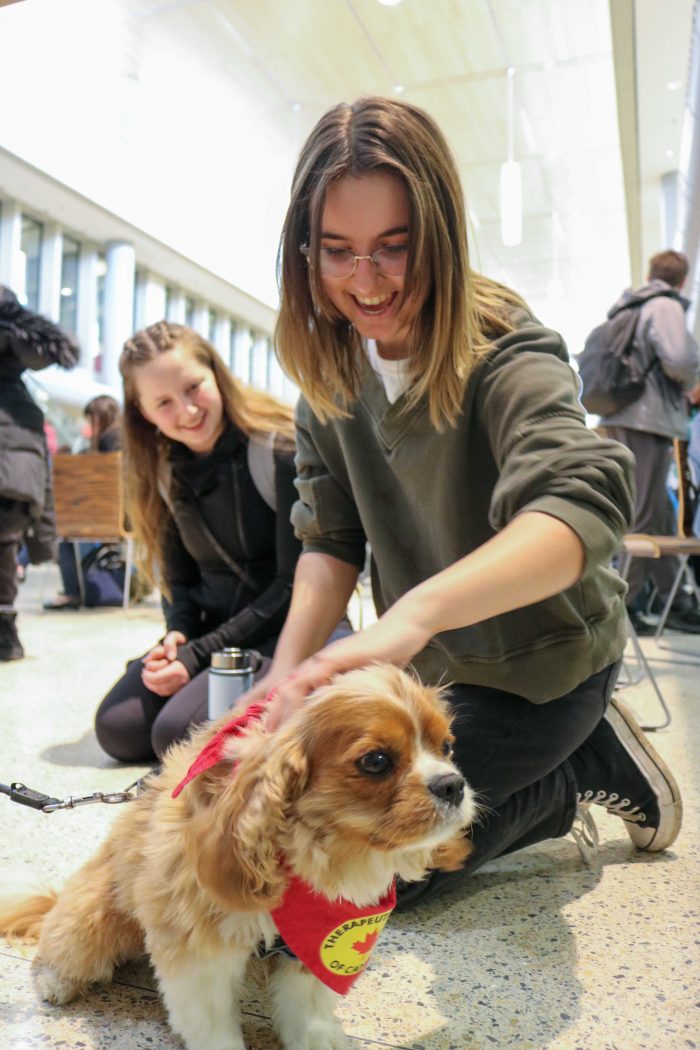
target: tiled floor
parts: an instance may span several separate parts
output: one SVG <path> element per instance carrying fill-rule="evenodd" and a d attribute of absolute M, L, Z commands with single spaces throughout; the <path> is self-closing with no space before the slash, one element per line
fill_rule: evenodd
<path fill-rule="evenodd" d="M 496 1050 L 502 1047 L 568 1050 L 672 1050 L 700 1047 L 698 820 L 700 752 L 700 667 L 674 662 L 654 662 L 674 715 L 671 728 L 656 734 L 655 743 L 680 779 L 685 801 L 685 827 L 672 852 L 653 856 L 633 852 L 621 821 L 604 813 L 598 819 L 602 846 L 592 868 L 585 867 L 571 838 L 554 841 L 495 862 L 473 877 L 468 896 L 391 919 L 368 971 L 339 1009 L 345 1026 L 359 1048 L 398 1047 L 414 1050 Z M 161 620 L 156 602 L 130 610 L 42 613 L 41 601 L 54 593 L 54 568 L 32 569 L 20 596 L 20 627 L 28 658 L 0 666 L 0 702 L 4 721 L 0 749 L 0 782 L 19 780 L 59 797 L 125 788 L 145 767 L 119 767 L 102 754 L 93 737 L 92 718 L 97 701 L 118 674 L 126 658 L 140 652 L 158 636 Z M 0 1050 L 104 1050 L 175 1050 L 182 1045 L 170 1033 L 146 963 L 122 969 L 115 984 L 61 1009 L 37 1001 L 30 978 L 30 951 L 0 946 Z M 0 853 L 3 869 L 24 863 L 57 884 L 91 853 L 116 813 L 104 804 L 48 816 L 17 806 L 0 795 Z M 275 1050 L 279 1045 L 269 1031 L 267 1004 L 252 993 L 244 1008 L 249 1050 Z M 627 702 L 645 719 L 656 715 L 649 687 L 640 685 L 626 691 Z M 700 657 L 700 639 L 675 639 Z M 645 651 L 668 657 L 646 640 Z"/>

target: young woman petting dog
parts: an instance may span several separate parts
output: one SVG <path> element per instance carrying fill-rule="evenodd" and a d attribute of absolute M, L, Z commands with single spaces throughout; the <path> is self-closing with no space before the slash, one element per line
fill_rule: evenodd
<path fill-rule="evenodd" d="M 681 826 L 681 801 L 676 783 L 629 713 L 611 696 L 626 636 L 624 584 L 609 565 L 631 516 L 631 457 L 623 447 L 588 430 L 562 337 L 539 324 L 519 295 L 470 268 L 462 190 L 453 158 L 440 130 L 426 113 L 397 99 L 367 98 L 332 108 L 316 125 L 300 154 L 279 251 L 281 305 L 276 336 L 281 363 L 303 391 L 297 413 L 298 499 L 291 516 L 304 545 L 295 576 L 291 609 L 260 693 L 278 685 L 280 721 L 311 690 L 341 671 L 377 661 L 414 665 L 424 682 L 451 682 L 456 717 L 456 760 L 484 808 L 484 817 L 470 830 L 474 848 L 460 873 L 438 873 L 403 890 L 403 899 L 424 898 L 455 884 L 491 858 L 570 830 L 578 807 L 592 830 L 587 803 L 598 802 L 622 818 L 635 847 L 655 851 L 671 846 Z M 326 647 L 325 639 L 347 602 L 364 561 L 366 541 L 371 547 L 373 594 L 379 617 L 375 625 Z"/>
<path fill-rule="evenodd" d="M 270 657 L 288 609 L 294 571 L 300 548 L 288 518 L 294 498 L 293 425 L 291 409 L 265 394 L 245 387 L 232 377 L 212 346 L 193 330 L 163 321 L 135 334 L 125 345 L 119 362 L 124 385 L 124 444 L 128 514 L 140 548 L 140 567 L 152 579 L 156 567 L 163 592 L 167 633 L 144 657 L 133 660 L 99 706 L 96 717 L 98 742 L 112 756 L 123 761 L 149 761 L 186 732 L 189 726 L 206 718 L 208 667 L 211 653 L 226 646 L 253 647 Z M 269 449 L 276 510 L 263 499 L 251 471 L 252 444 Z"/>

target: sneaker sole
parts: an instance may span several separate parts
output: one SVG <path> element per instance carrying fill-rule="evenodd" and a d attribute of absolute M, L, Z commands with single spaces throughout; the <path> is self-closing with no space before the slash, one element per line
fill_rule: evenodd
<path fill-rule="evenodd" d="M 651 744 L 629 709 L 614 696 L 605 715 L 606 720 L 610 723 L 622 745 L 653 787 L 658 800 L 660 818 L 658 828 L 646 829 L 642 826 L 626 821 L 625 826 L 634 845 L 640 850 L 654 852 L 666 849 L 675 841 L 681 828 L 683 811 L 679 787 L 669 768 Z"/>

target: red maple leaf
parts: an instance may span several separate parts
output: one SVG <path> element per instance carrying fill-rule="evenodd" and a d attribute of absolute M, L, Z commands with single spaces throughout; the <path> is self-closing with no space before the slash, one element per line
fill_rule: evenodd
<path fill-rule="evenodd" d="M 359 941 L 352 944 L 352 949 L 360 954 L 364 955 L 369 954 L 375 945 L 379 935 L 379 932 L 375 932 L 367 935 L 363 941 Z"/>

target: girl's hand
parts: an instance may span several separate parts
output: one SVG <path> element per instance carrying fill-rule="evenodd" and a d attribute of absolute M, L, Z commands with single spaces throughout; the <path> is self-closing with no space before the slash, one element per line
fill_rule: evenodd
<path fill-rule="evenodd" d="M 269 726 L 273 730 L 289 717 L 304 701 L 307 695 L 317 688 L 328 683 L 334 675 L 373 663 L 388 662 L 402 668 L 428 643 L 430 635 L 417 625 L 401 621 L 390 612 L 364 631 L 348 636 L 330 644 L 298 665 L 290 674 L 275 683 L 265 682 L 268 689 L 274 688 L 275 696 L 270 711 Z"/>
<path fill-rule="evenodd" d="M 142 680 L 145 686 L 158 695 L 164 697 L 170 697 L 190 681 L 190 673 L 179 660 L 170 661 L 154 661 L 145 665 L 142 674 Z"/>
<path fill-rule="evenodd" d="M 180 631 L 170 631 L 166 635 L 143 659 L 143 663 L 147 666 L 153 661 L 163 661 L 170 662 L 175 660 L 177 656 L 177 646 L 186 643 L 187 639 Z"/>

